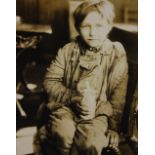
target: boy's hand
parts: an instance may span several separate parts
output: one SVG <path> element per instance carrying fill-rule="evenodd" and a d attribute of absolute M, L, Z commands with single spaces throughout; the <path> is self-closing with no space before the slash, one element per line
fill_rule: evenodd
<path fill-rule="evenodd" d="M 81 104 L 82 97 L 80 96 L 74 96 L 74 98 L 73 96 L 71 100 L 72 104 L 73 106 L 74 104 L 75 109 L 79 114 L 84 115 L 88 115 L 88 107 Z"/>
<path fill-rule="evenodd" d="M 108 130 L 107 135 L 107 136 L 109 140 L 109 146 L 112 147 L 118 147 L 119 143 L 119 135 L 116 131 L 112 130 Z"/>
<path fill-rule="evenodd" d="M 83 98 L 84 97 L 78 96 L 74 96 L 74 98 L 73 96 L 71 100 L 72 104 L 72 105 L 77 113 L 79 114 L 80 118 L 84 119 L 92 119 L 92 114 L 93 116 L 92 109 L 89 109 L 91 108 L 87 105 L 83 105 L 81 102 Z M 90 118 L 89 117 L 90 115 Z"/>

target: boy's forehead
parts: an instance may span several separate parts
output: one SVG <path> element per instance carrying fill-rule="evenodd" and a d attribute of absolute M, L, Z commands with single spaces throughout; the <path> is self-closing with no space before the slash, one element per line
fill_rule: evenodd
<path fill-rule="evenodd" d="M 105 21 L 105 19 L 103 15 L 97 11 L 92 11 L 94 12 L 89 12 L 84 19 L 83 22 L 91 21 L 92 22 L 100 22 L 100 23 Z"/>

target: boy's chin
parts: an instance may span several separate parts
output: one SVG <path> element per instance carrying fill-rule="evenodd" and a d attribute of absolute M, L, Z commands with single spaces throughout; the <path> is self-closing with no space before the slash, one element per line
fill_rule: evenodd
<path fill-rule="evenodd" d="M 95 44 L 87 44 L 91 47 L 93 47 L 97 48 L 101 46 L 103 44 L 96 43 L 98 44 L 93 43 Z"/>
<path fill-rule="evenodd" d="M 102 46 L 102 43 L 104 42 L 100 41 L 91 41 L 87 43 L 89 45 L 87 46 L 93 47 L 97 47 L 95 48 Z"/>

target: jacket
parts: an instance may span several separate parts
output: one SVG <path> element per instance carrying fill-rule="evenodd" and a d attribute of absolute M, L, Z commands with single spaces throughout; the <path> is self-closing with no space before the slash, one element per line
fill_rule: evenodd
<path fill-rule="evenodd" d="M 119 131 L 124 107 L 127 88 L 128 76 L 128 67 L 126 55 L 124 48 L 121 43 L 117 42 L 113 42 L 108 39 L 106 39 L 103 44 L 102 49 L 97 53 L 101 56 L 101 61 L 99 65 L 101 66 L 101 70 L 99 73 L 97 80 L 92 81 L 97 86 L 98 92 L 96 112 L 96 117 L 100 115 L 106 115 L 109 119 L 109 128 L 114 130 Z M 66 44 L 63 48 L 59 49 L 58 53 L 55 59 L 51 63 L 49 67 L 47 68 L 47 72 L 45 76 L 44 85 L 45 89 L 49 96 L 49 101 L 48 105 L 52 111 L 53 110 L 62 106 L 69 106 L 69 102 L 71 97 L 75 94 L 76 90 L 76 85 L 80 78 L 80 69 L 81 65 L 79 59 L 84 56 L 87 50 L 83 50 L 83 48 L 78 40 L 75 40 L 70 43 Z M 87 63 L 85 63 L 87 67 Z"/>

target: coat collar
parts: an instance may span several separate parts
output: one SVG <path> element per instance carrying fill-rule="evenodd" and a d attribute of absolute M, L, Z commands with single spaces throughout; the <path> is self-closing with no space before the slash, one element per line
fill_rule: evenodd
<path fill-rule="evenodd" d="M 108 38 L 106 38 L 101 47 L 97 49 L 97 48 L 90 47 L 84 43 L 82 39 L 81 40 L 80 36 L 79 36 L 76 38 L 79 45 L 80 51 L 82 54 L 85 54 L 86 49 L 87 50 L 91 51 L 95 53 L 99 52 L 104 55 L 110 55 L 112 50 L 112 46 L 113 48 L 112 43 Z"/>

